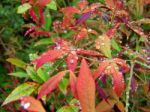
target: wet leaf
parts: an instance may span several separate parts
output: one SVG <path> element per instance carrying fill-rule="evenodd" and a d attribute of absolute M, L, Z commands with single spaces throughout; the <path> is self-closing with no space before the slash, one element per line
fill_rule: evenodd
<path fill-rule="evenodd" d="M 77 57 L 76 53 L 74 54 L 70 53 L 67 58 L 67 65 L 68 69 L 74 71 L 76 69 L 78 57 Z"/>
<path fill-rule="evenodd" d="M 81 54 L 91 56 L 103 56 L 98 52 L 90 50 L 78 49 L 77 50 L 77 54 Z"/>
<path fill-rule="evenodd" d="M 58 83 L 59 84 L 63 77 L 68 71 L 63 71 L 61 72 L 60 72 L 57 74 L 53 76 L 41 86 L 41 88 L 38 94 L 38 99 L 39 99 L 46 95 L 51 93 L 52 91 L 58 87 Z"/>
<path fill-rule="evenodd" d="M 22 84 L 15 88 L 11 93 L 10 95 L 9 93 L 9 95 L 5 100 L 2 105 L 5 105 L 11 102 L 18 100 L 22 97 L 28 95 L 29 95 L 34 92 L 34 91 L 37 87 L 36 83 L 25 83 L 23 84 Z"/>
<path fill-rule="evenodd" d="M 122 94 L 124 90 L 124 81 L 123 74 L 115 70 L 114 66 L 112 69 L 112 70 L 113 84 L 114 90 L 118 97 L 120 97 Z"/>
<path fill-rule="evenodd" d="M 97 49 L 101 51 L 106 57 L 111 58 L 112 57 L 111 54 L 111 41 L 107 35 L 101 35 L 101 37 L 100 35 L 96 41 L 96 45 L 95 43 L 96 49 Z"/>
<path fill-rule="evenodd" d="M 36 69 L 37 69 L 43 65 L 44 64 L 48 62 L 52 62 L 61 57 L 64 53 L 62 50 L 50 50 L 48 51 L 43 54 L 38 58 L 34 60 L 33 59 L 33 63 L 37 64 L 36 65 Z M 55 54 L 55 55 L 54 56 L 54 54 Z"/>
<path fill-rule="evenodd" d="M 26 70 L 26 71 L 28 75 L 32 80 L 41 84 L 42 83 L 43 83 L 42 79 L 37 75 L 33 67 L 29 66 L 28 66 Z"/>
<path fill-rule="evenodd" d="M 21 106 L 26 110 L 34 112 L 46 112 L 42 105 L 40 101 L 30 96 L 25 96 L 21 98 Z"/>
<path fill-rule="evenodd" d="M 107 62 L 103 61 L 105 62 L 101 62 L 99 66 L 96 71 L 95 71 L 93 75 L 94 79 L 96 79 L 102 75 L 103 75 L 103 73 L 105 70 L 108 65 L 109 67 L 109 62 L 105 61 Z"/>
<path fill-rule="evenodd" d="M 83 59 L 81 63 L 81 67 L 79 73 L 79 75 L 77 79 L 77 83 L 76 86 L 79 100 L 81 105 L 82 111 L 83 112 L 95 112 L 95 85 L 94 80 L 92 76 L 89 68 L 88 67 L 87 62 Z"/>

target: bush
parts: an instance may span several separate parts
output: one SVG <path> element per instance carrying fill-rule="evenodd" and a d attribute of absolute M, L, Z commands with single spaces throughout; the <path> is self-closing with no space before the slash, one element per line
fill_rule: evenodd
<path fill-rule="evenodd" d="M 9 71 L 9 77 L 18 77 L 13 79 L 13 86 L 9 86 L 15 89 L 6 98 L 2 105 L 5 110 L 15 111 L 56 112 L 105 112 L 103 111 L 137 112 L 141 111 L 148 112 L 150 103 L 148 99 L 150 98 L 150 78 L 149 35 L 150 22 L 149 17 L 149 2 L 142 0 L 128 0 L 124 1 L 120 0 L 112 0 L 86 1 L 72 0 L 71 2 L 62 0 L 39 0 L 35 1 L 29 0 L 22 0 L 20 5 L 18 7 L 18 2 L 15 4 L 16 10 L 5 15 L 7 20 L 12 21 L 12 25 L 8 24 L 8 30 L 4 31 L 2 35 L 4 35 L 1 40 L 3 48 L 7 45 L 4 40 L 5 35 L 18 35 L 13 38 L 6 40 L 6 42 L 10 41 L 15 43 L 11 43 L 13 47 L 6 49 L 15 49 L 14 55 L 3 55 L 3 57 L 8 57 L 7 60 L 7 68 Z M 16 11 L 19 14 L 21 14 L 24 20 L 18 15 L 14 16 L 13 19 L 8 18 Z M 5 6 L 4 10 L 12 9 L 11 5 L 7 8 L 4 1 L 1 7 Z M 16 102 L 9 108 L 5 105 L 15 101 Z M 6 93 L 4 91 L 2 95 L 4 99 Z M 17 21 L 13 21 L 14 18 L 18 18 Z M 8 85 L 12 85 L 11 84 L 8 79 Z M 3 85 L 1 86 L 4 88 L 7 86 Z M 9 4 L 12 3 L 8 1 Z"/>

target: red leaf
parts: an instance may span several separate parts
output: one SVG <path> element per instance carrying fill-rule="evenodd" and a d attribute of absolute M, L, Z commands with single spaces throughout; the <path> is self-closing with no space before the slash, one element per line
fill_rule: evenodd
<path fill-rule="evenodd" d="M 36 30 L 35 29 L 38 27 L 32 27 L 25 32 L 25 36 L 26 36 L 32 32 Z"/>
<path fill-rule="evenodd" d="M 107 61 L 103 61 L 105 62 L 102 62 L 96 71 L 95 70 L 93 77 L 94 75 L 94 79 L 96 79 L 101 75 L 103 75 L 103 73 L 105 70 L 108 65 L 109 67 L 109 62 Z"/>
<path fill-rule="evenodd" d="M 75 52 L 74 54 L 70 53 L 69 55 L 68 53 L 67 61 L 67 65 L 69 70 L 74 71 L 76 69 L 78 57 L 77 56 L 75 51 L 72 52 Z"/>
<path fill-rule="evenodd" d="M 121 66 L 122 69 L 124 73 L 128 72 L 129 70 L 129 68 L 125 61 L 121 59 L 117 58 L 116 58 L 112 60 L 116 60 L 115 61 L 119 66 Z"/>
<path fill-rule="evenodd" d="M 75 36 L 76 40 L 77 41 L 78 41 L 86 37 L 87 35 L 87 29 L 83 28 L 82 28 L 80 32 Z"/>
<path fill-rule="evenodd" d="M 50 0 L 38 0 L 38 5 L 42 7 L 43 7 L 50 3 L 52 1 Z"/>
<path fill-rule="evenodd" d="M 80 10 L 74 7 L 70 7 L 72 6 L 64 8 L 63 9 L 62 7 L 61 12 L 63 12 L 65 16 L 71 16 L 71 15 L 76 13 L 80 13 Z"/>
<path fill-rule="evenodd" d="M 124 7 L 123 1 L 121 0 L 105 0 L 106 3 L 109 8 L 113 9 L 117 8 L 115 9 L 123 9 Z"/>
<path fill-rule="evenodd" d="M 107 33 L 106 33 L 109 38 L 111 39 L 115 34 L 119 27 L 121 23 L 116 23 L 114 27 L 107 31 Z"/>
<path fill-rule="evenodd" d="M 122 73 L 121 73 L 117 71 L 116 71 L 114 67 L 112 67 L 112 72 L 113 82 L 114 90 L 119 98 L 122 94 L 124 90 L 124 79 Z"/>
<path fill-rule="evenodd" d="M 111 112 L 110 109 L 111 111 L 116 102 L 116 100 L 110 99 L 106 99 L 108 100 L 108 104 L 105 100 L 102 100 L 96 107 L 96 112 Z"/>
<path fill-rule="evenodd" d="M 39 8 L 40 20 L 39 21 L 40 25 L 43 25 L 44 23 L 44 17 L 43 8 Z"/>
<path fill-rule="evenodd" d="M 56 89 L 59 83 L 63 77 L 68 71 L 63 71 L 61 72 L 56 75 L 52 77 L 46 82 L 42 85 L 38 95 L 38 99 L 39 99 L 45 95 L 46 95 L 50 93 L 55 89 Z"/>
<path fill-rule="evenodd" d="M 71 70 L 70 72 L 70 80 L 69 78 L 70 86 L 71 90 L 74 97 L 77 98 L 76 84 L 77 80 L 76 76 L 75 75 Z"/>
<path fill-rule="evenodd" d="M 82 112 L 95 112 L 95 85 L 94 80 L 92 76 L 89 68 L 88 67 L 87 62 L 83 59 L 81 63 L 81 66 L 78 78 L 77 79 L 77 83 L 76 85 L 78 97 L 81 105 Z"/>
<path fill-rule="evenodd" d="M 127 23 L 126 25 L 132 30 L 136 33 L 141 36 L 146 36 L 144 33 L 142 28 L 133 26 L 131 23 Z"/>
<path fill-rule="evenodd" d="M 62 27 L 62 28 L 66 28 L 72 25 L 73 18 L 71 17 L 66 16 L 63 18 Z"/>
<path fill-rule="evenodd" d="M 41 30 L 36 30 L 30 34 L 41 35 L 45 35 L 50 36 L 50 32 L 46 32 Z"/>
<path fill-rule="evenodd" d="M 100 53 L 90 50 L 77 49 L 77 54 L 81 54 L 91 56 L 102 56 Z"/>
<path fill-rule="evenodd" d="M 88 4 L 88 1 L 84 0 L 85 1 L 80 1 L 77 5 L 81 10 L 85 8 Z"/>
<path fill-rule="evenodd" d="M 63 55 L 64 55 L 64 52 L 61 50 L 49 50 L 49 51 L 43 54 L 38 58 L 34 60 L 33 59 L 33 63 L 37 64 L 36 65 L 36 69 L 37 69 L 43 65 L 44 64 L 48 62 L 52 62 L 59 58 Z"/>
<path fill-rule="evenodd" d="M 29 11 L 30 16 L 31 16 L 33 21 L 37 24 L 39 23 L 37 15 L 35 13 L 33 8 L 30 8 Z"/>
<path fill-rule="evenodd" d="M 31 111 L 34 112 L 46 112 L 41 103 L 39 100 L 37 100 L 34 98 L 30 96 L 26 96 L 22 98 L 21 99 L 21 107 L 22 105 L 24 109 L 31 112 Z"/>

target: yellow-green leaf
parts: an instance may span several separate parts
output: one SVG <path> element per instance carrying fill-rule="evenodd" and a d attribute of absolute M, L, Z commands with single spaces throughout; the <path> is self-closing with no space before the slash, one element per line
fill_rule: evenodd
<path fill-rule="evenodd" d="M 17 13 L 21 14 L 25 12 L 32 7 L 31 6 L 29 3 L 24 3 L 24 4 L 19 6 L 17 12 Z"/>
<path fill-rule="evenodd" d="M 9 58 L 5 61 L 7 61 L 16 66 L 21 68 L 25 68 L 26 64 L 26 63 L 21 60 L 17 58 Z"/>
<path fill-rule="evenodd" d="M 112 57 L 111 54 L 111 41 L 108 36 L 104 34 L 104 35 L 99 36 L 97 40 L 96 38 L 96 45 L 95 43 L 96 49 L 97 49 L 101 51 L 106 57 L 111 58 Z"/>
<path fill-rule="evenodd" d="M 9 94 L 9 95 L 5 100 L 2 105 L 2 106 L 14 101 L 18 100 L 22 97 L 27 95 L 31 95 L 29 94 L 33 93 L 33 91 L 37 88 L 37 84 L 36 83 L 32 83 L 31 82 L 27 83 L 24 83 L 20 85 L 11 92 L 11 94 Z"/>

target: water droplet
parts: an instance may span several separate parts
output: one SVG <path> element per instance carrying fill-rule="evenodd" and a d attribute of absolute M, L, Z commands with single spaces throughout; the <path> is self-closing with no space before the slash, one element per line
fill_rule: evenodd
<path fill-rule="evenodd" d="M 73 64 L 74 62 L 73 58 L 72 60 L 71 58 L 70 63 Z"/>
<path fill-rule="evenodd" d="M 61 49 L 61 47 L 59 46 L 57 46 L 56 49 Z"/>
<path fill-rule="evenodd" d="M 91 32 L 92 30 L 93 29 L 88 29 L 88 32 Z"/>
<path fill-rule="evenodd" d="M 22 105 L 24 109 L 28 109 L 31 104 L 29 103 L 24 103 L 26 104 L 22 104 Z"/>
<path fill-rule="evenodd" d="M 74 51 L 74 50 L 70 52 L 75 55 L 77 53 Z"/>
<path fill-rule="evenodd" d="M 106 45 L 104 44 L 106 43 L 101 43 L 102 46 Z"/>
<path fill-rule="evenodd" d="M 64 33 L 67 33 L 67 30 L 64 30 Z"/>

